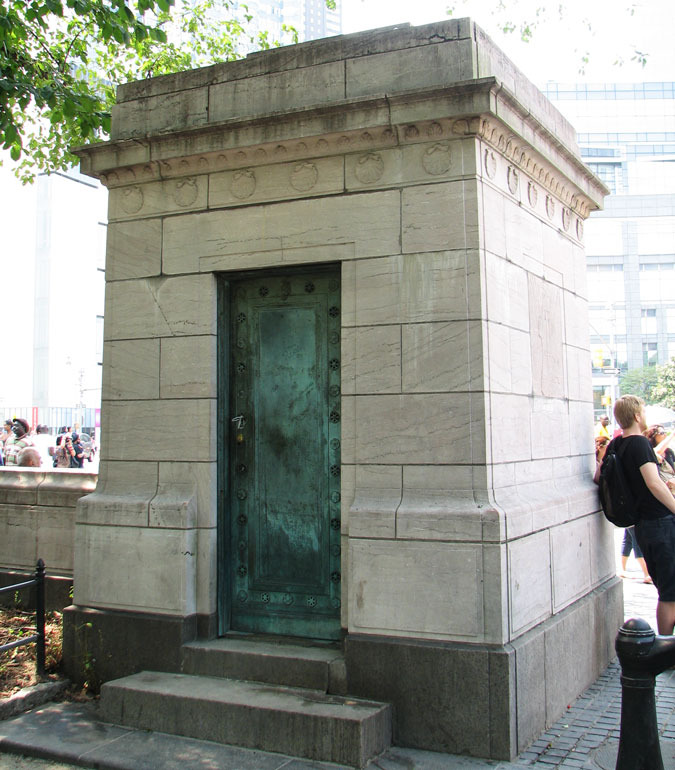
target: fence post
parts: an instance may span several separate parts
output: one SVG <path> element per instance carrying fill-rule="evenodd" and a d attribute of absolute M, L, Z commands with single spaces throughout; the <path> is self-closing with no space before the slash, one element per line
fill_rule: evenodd
<path fill-rule="evenodd" d="M 45 583 L 45 565 L 43 559 L 38 559 L 35 573 L 36 587 L 36 632 L 38 637 L 36 645 L 37 671 L 38 677 L 45 677 L 45 671 Z"/>

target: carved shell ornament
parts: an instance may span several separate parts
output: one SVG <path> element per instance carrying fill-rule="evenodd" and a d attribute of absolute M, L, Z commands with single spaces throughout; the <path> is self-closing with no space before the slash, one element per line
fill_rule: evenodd
<path fill-rule="evenodd" d="M 249 169 L 246 169 L 235 172 L 233 175 L 230 188 L 233 196 L 239 199 L 245 199 L 251 196 L 255 190 L 256 186 L 256 178 L 254 172 Z"/>
<path fill-rule="evenodd" d="M 536 207 L 538 199 L 538 192 L 537 187 L 531 180 L 528 184 L 528 199 L 532 208 Z"/>
<path fill-rule="evenodd" d="M 489 179 L 493 179 L 496 173 L 497 161 L 496 157 L 493 151 L 489 149 L 486 149 L 484 155 L 484 161 L 485 171 Z"/>
<path fill-rule="evenodd" d="M 517 193 L 519 186 L 519 174 L 515 167 L 509 165 L 507 173 L 507 182 L 509 191 L 514 195 Z"/>
<path fill-rule="evenodd" d="M 555 212 L 555 201 L 552 197 L 547 195 L 546 198 L 546 209 L 547 215 L 549 219 L 553 219 Z"/>
<path fill-rule="evenodd" d="M 174 198 L 177 204 L 182 207 L 186 207 L 191 205 L 196 201 L 198 193 L 198 188 L 195 178 L 191 177 L 178 181 L 174 193 Z"/>
<path fill-rule="evenodd" d="M 576 228 L 577 236 L 580 241 L 583 241 L 584 231 L 584 227 L 583 222 L 581 219 L 577 219 L 576 226 Z"/>
<path fill-rule="evenodd" d="M 382 177 L 384 170 L 384 163 L 380 154 L 376 153 L 368 153 L 360 157 L 357 161 L 354 174 L 360 182 L 364 184 L 374 183 Z"/>
<path fill-rule="evenodd" d="M 562 212 L 562 221 L 563 227 L 565 231 L 569 231 L 571 223 L 571 213 L 569 209 L 563 207 Z"/>
<path fill-rule="evenodd" d="M 447 173 L 451 165 L 451 160 L 450 151 L 446 144 L 437 143 L 431 147 L 427 148 L 422 157 L 422 165 L 427 173 L 435 176 Z"/>
<path fill-rule="evenodd" d="M 318 171 L 315 164 L 306 162 L 298 165 L 292 170 L 290 181 L 293 188 L 300 192 L 306 192 L 313 188 L 317 181 L 318 177 Z"/>
<path fill-rule="evenodd" d="M 143 192 L 140 187 L 134 186 L 123 190 L 121 204 L 123 210 L 128 214 L 133 214 L 138 212 L 142 208 L 144 200 Z"/>

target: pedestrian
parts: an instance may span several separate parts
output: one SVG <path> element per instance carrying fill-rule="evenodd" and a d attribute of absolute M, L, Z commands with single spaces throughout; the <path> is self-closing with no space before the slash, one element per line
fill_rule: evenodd
<path fill-rule="evenodd" d="M 48 426 L 43 424 L 38 424 L 35 436 L 33 436 L 33 442 L 35 447 L 39 451 L 43 466 L 48 466 L 52 464 L 53 454 L 53 443 Z M 50 453 L 51 448 L 52 452 Z"/>
<path fill-rule="evenodd" d="M 84 448 L 82 444 L 78 433 L 74 432 L 72 435 L 71 444 L 73 451 L 71 455 L 71 467 L 82 469 L 84 460 Z"/>
<path fill-rule="evenodd" d="M 621 554 L 621 568 L 620 577 L 625 578 L 629 577 L 627 570 L 627 563 L 629 557 L 632 551 L 643 573 L 643 583 L 652 585 L 653 581 L 649 573 L 647 565 L 635 537 L 634 527 L 627 527 L 624 531 Z"/>
<path fill-rule="evenodd" d="M 609 417 L 606 415 L 602 415 L 598 423 L 595 428 L 595 438 L 604 437 L 610 440 L 611 436 L 609 430 Z"/>
<path fill-rule="evenodd" d="M 656 611 L 658 631 L 660 635 L 671 635 L 675 626 L 675 515 L 675 498 L 659 474 L 658 461 L 651 443 L 642 433 L 648 428 L 642 399 L 633 395 L 624 395 L 617 400 L 614 409 L 615 418 L 623 430 L 622 435 L 611 442 L 620 453 L 623 472 L 633 497 L 639 519 L 635 527 L 635 536 L 646 562 L 649 573 L 658 591 L 657 611 Z"/>
<path fill-rule="evenodd" d="M 10 466 L 17 465 L 19 452 L 24 448 L 33 446 L 33 442 L 29 434 L 29 424 L 24 418 L 14 418 L 12 422 L 12 434 L 7 439 L 4 447 L 5 465 Z"/>

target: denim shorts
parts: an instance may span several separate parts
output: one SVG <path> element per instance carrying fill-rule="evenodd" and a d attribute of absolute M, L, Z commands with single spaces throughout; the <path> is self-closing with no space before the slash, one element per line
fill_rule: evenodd
<path fill-rule="evenodd" d="M 652 520 L 648 519 L 639 521 L 635 526 L 635 535 L 644 557 L 651 577 L 658 591 L 659 601 L 675 602 L 675 515 L 671 514 L 661 518 Z"/>

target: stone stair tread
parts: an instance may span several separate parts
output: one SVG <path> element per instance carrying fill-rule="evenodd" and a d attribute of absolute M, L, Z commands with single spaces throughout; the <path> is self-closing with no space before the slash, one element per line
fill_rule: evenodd
<path fill-rule="evenodd" d="M 391 745 L 392 710 L 390 705 L 362 699 L 330 694 L 320 691 L 238 679 L 179 673 L 144 671 L 103 684 L 101 691 L 101 712 L 104 720 L 110 723 L 295 756 L 336 763 L 344 766 L 360 768 Z"/>
<path fill-rule="evenodd" d="M 341 650 L 327 647 L 306 646 L 289 643 L 278 643 L 244 639 L 222 637 L 214 640 L 187 642 L 183 646 L 187 649 L 197 651 L 229 652 L 243 654 L 307 660 L 323 663 L 328 663 L 345 658 Z"/>
<path fill-rule="evenodd" d="M 342 650 L 334 646 L 307 646 L 285 642 L 246 638 L 225 637 L 213 640 L 189 642 L 183 645 L 182 673 L 210 677 L 221 677 L 259 682 L 293 688 L 304 688 L 344 695 L 347 691 L 345 658 Z"/>
<path fill-rule="evenodd" d="M 140 690 L 161 695 L 196 700 L 205 700 L 273 710 L 280 708 L 330 717 L 337 716 L 348 719 L 356 719 L 381 710 L 386 704 L 350 697 L 328 694 L 319 690 L 296 688 L 244 680 L 174 673 L 145 671 L 103 684 L 102 694 L 113 689 Z"/>

